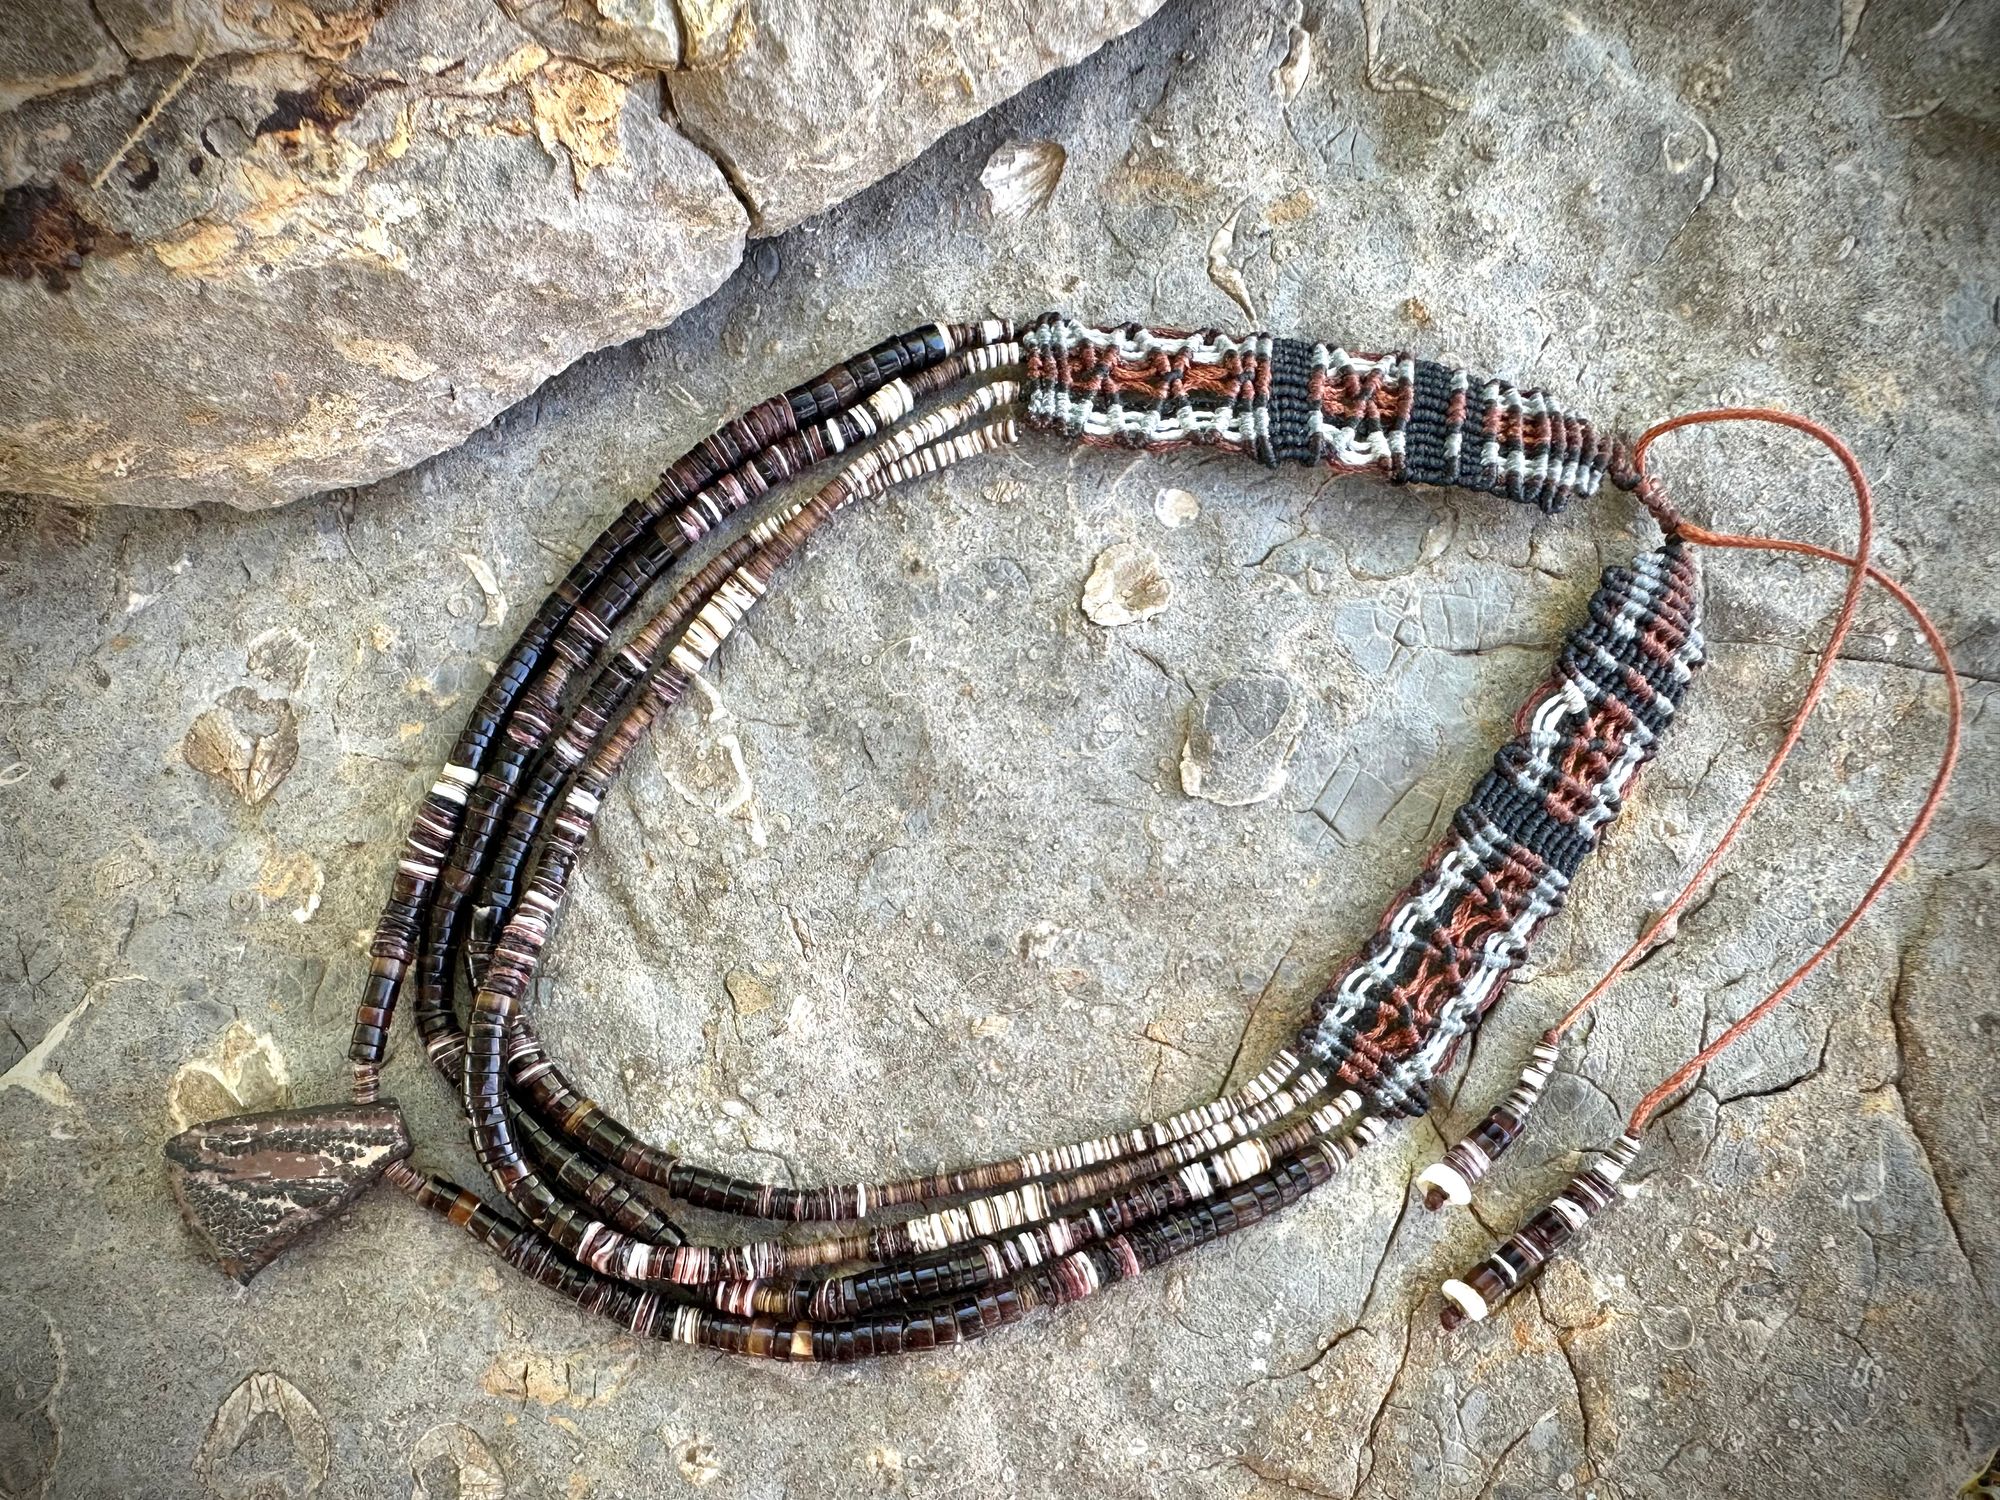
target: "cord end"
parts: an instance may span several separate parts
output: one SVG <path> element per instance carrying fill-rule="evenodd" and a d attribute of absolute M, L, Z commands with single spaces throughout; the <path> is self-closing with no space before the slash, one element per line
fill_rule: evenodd
<path fill-rule="evenodd" d="M 1487 1300 L 1463 1280 L 1451 1279 L 1444 1282 L 1440 1290 L 1446 1301 L 1440 1320 L 1442 1327 L 1450 1332 L 1468 1321 L 1483 1321 L 1490 1310 Z"/>
<path fill-rule="evenodd" d="M 1448 1205 L 1461 1207 L 1471 1203 L 1474 1186 L 1482 1180 L 1523 1131 L 1527 1120 L 1555 1068 L 1559 1055 L 1557 1044 L 1545 1039 L 1534 1048 L 1529 1064 L 1522 1071 L 1519 1082 L 1474 1130 L 1450 1148 L 1439 1161 L 1424 1169 L 1416 1181 L 1424 1188 L 1423 1203 L 1427 1210 L 1436 1211 Z"/>
<path fill-rule="evenodd" d="M 1423 1202 L 1426 1209 L 1435 1212 L 1447 1205 L 1462 1207 L 1471 1203 L 1471 1187 L 1465 1177 L 1449 1163 L 1448 1158 L 1426 1167 L 1417 1177 L 1417 1185 L 1424 1189 Z"/>
<path fill-rule="evenodd" d="M 1449 1331 L 1468 1321 L 1481 1321 L 1534 1278 L 1548 1261 L 1598 1214 L 1630 1194 L 1621 1184 L 1622 1176 L 1641 1146 L 1637 1137 L 1627 1133 L 1591 1167 L 1577 1174 L 1561 1192 L 1465 1276 L 1445 1282 L 1441 1290 L 1447 1304 L 1440 1322 Z"/>

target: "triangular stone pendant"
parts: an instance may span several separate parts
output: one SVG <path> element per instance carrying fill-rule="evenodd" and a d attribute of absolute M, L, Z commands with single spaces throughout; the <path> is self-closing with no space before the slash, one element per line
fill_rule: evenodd
<path fill-rule="evenodd" d="M 188 1224 L 231 1276 L 244 1285 L 290 1244 L 341 1210 L 382 1174 L 391 1163 L 410 1155 L 411 1141 L 399 1110 L 387 1100 L 367 1105 L 324 1105 L 230 1117 L 191 1128 L 167 1142 L 165 1149 L 172 1186 Z"/>

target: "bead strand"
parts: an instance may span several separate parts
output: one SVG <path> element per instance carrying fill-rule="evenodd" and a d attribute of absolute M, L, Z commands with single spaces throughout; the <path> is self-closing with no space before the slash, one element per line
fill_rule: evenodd
<path fill-rule="evenodd" d="M 397 1162 L 389 1174 L 394 1184 L 542 1283 L 633 1333 L 763 1358 L 843 1363 L 968 1341 L 1014 1321 L 1036 1306 L 1076 1302 L 1268 1218 L 1339 1176 L 1379 1130 L 1360 1130 L 1346 1140 L 1326 1143 L 1212 1200 L 1182 1205 L 994 1281 L 956 1290 L 940 1284 L 917 1288 L 915 1305 L 898 1300 L 884 1309 L 858 1309 L 854 1315 L 799 1319 L 795 1314 L 757 1311 L 754 1296 L 732 1308 L 709 1307 L 666 1289 L 644 1292 L 565 1258 L 553 1241 L 508 1219 L 462 1188 Z"/>
<path fill-rule="evenodd" d="M 1425 1207 L 1434 1212 L 1449 1203 L 1460 1207 L 1470 1203 L 1473 1189 L 1518 1137 L 1554 1070 L 1560 1054 L 1557 1046 L 1545 1040 L 1537 1044 L 1515 1087 L 1475 1128 L 1447 1151 L 1441 1160 L 1426 1167 L 1418 1176 L 1417 1185 L 1422 1188 Z"/>
<path fill-rule="evenodd" d="M 482 891 L 474 911 L 493 927 L 512 904 L 515 874 L 533 839 L 533 824 L 517 825 L 495 846 L 495 835 L 521 780 L 562 720 L 560 702 L 573 675 L 587 671 L 609 641 L 611 628 L 643 591 L 713 525 L 794 473 L 873 434 L 888 411 L 905 410 L 918 391 L 940 388 L 969 369 L 988 367 L 987 345 L 964 342 L 1009 329 L 997 321 L 974 330 L 936 325 L 893 339 L 735 420 L 671 468 L 646 505 L 663 523 L 634 533 L 578 594 L 596 590 L 549 641 L 550 659 L 505 717 L 502 756 L 472 782 L 439 898 L 429 912 L 418 991 L 417 1024 L 434 1063 L 448 1077 L 457 1069 L 460 1050 L 449 990 L 455 944 L 467 940 L 475 969 L 484 962 L 486 942 L 459 931 L 459 914 L 476 883 Z M 611 679 L 587 697 L 589 710 L 606 714 L 632 683 L 614 659 Z M 534 665 L 509 662 L 495 680 L 531 673 Z M 679 506 L 668 526 L 666 507 Z"/>
<path fill-rule="evenodd" d="M 758 446 L 839 405 L 843 390 L 859 396 L 893 377 L 905 365 L 934 362 L 958 343 L 979 340 L 999 325 L 987 324 L 976 330 L 939 324 L 896 338 L 737 418 L 672 466 L 652 494 L 632 504 L 594 541 L 531 618 L 480 697 L 441 776 L 419 808 L 389 898 L 371 944 L 371 963 L 350 1046 L 358 1102 L 368 1102 L 380 1091 L 376 1077 L 402 980 L 419 947 L 444 860 L 493 744 L 523 688 L 581 602 L 622 563 L 663 512 L 688 498 L 726 468 L 725 455 Z"/>
<path fill-rule="evenodd" d="M 1575 1176 L 1555 1198 L 1462 1279 L 1446 1280 L 1441 1289 L 1447 1303 L 1440 1320 L 1448 1331 L 1468 1320 L 1481 1321 L 1529 1281 L 1553 1254 L 1585 1228 L 1591 1219 L 1630 1193 L 1620 1181 L 1641 1147 L 1638 1137 L 1627 1133 L 1591 1167 Z"/>
<path fill-rule="evenodd" d="M 521 900 L 498 939 L 468 1027 L 461 1086 L 477 1152 L 504 1194 L 564 1251 L 602 1271 L 615 1262 L 631 1266 L 635 1276 L 649 1246 L 586 1216 L 554 1193 L 519 1155 L 504 1102 L 505 1043 L 512 1018 L 547 939 L 591 821 L 587 815 L 560 822 L 550 829 Z M 855 460 L 835 480 L 793 511 L 761 542 L 753 532 L 747 557 L 704 589 L 684 588 L 662 617 L 685 622 L 680 639 L 621 724 L 594 758 L 586 782 L 607 788 L 624 757 L 656 716 L 677 700 L 733 627 L 736 608 L 721 591 L 734 579 L 746 607 L 766 591 L 771 576 L 823 522 L 857 497 L 880 493 L 891 484 L 1016 440 L 1014 424 L 1008 420 L 953 437 L 932 436 L 936 426 L 920 426 Z M 951 421 L 964 420 L 994 405 L 990 397 L 975 396 L 958 405 Z"/>

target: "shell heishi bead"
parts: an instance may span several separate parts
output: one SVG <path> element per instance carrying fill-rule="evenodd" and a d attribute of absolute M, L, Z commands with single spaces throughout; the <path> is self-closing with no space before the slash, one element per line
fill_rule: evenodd
<path fill-rule="evenodd" d="M 684 638 L 669 654 L 670 661 L 690 677 L 700 676 L 720 643 L 696 624 L 691 624 Z"/>
<path fill-rule="evenodd" d="M 704 655 L 712 656 L 732 631 L 740 616 L 719 594 L 711 597 L 702 607 L 688 629 L 688 637 L 702 644 Z"/>
<path fill-rule="evenodd" d="M 1569 1225 L 1572 1230 L 1581 1231 L 1588 1223 L 1589 1213 L 1584 1208 L 1570 1198 L 1568 1194 L 1557 1195 L 1550 1205 Z"/>
<path fill-rule="evenodd" d="M 1456 1279 L 1446 1280 L 1441 1287 L 1442 1295 L 1455 1306 L 1468 1318 L 1474 1321 L 1483 1321 L 1490 1311 L 1487 1301 L 1463 1281 Z"/>
<path fill-rule="evenodd" d="M 433 811 L 427 800 L 420 807 L 405 842 L 408 847 L 420 853 L 443 857 L 453 835 L 455 821 Z"/>
<path fill-rule="evenodd" d="M 751 540 L 760 546 L 768 545 L 787 524 L 803 512 L 804 505 L 795 503 L 777 514 L 764 518 L 752 526 L 748 534 Z"/>
<path fill-rule="evenodd" d="M 747 613 L 764 594 L 764 585 L 751 573 L 740 567 L 718 587 L 716 597 L 726 602 L 735 612 L 738 618 Z"/>
<path fill-rule="evenodd" d="M 1444 1196 L 1446 1202 L 1454 1206 L 1464 1206 L 1470 1203 L 1472 1196 L 1469 1185 L 1464 1177 L 1452 1167 L 1441 1161 L 1427 1166 L 1418 1176 L 1417 1185 L 1423 1188 L 1436 1187 Z"/>
<path fill-rule="evenodd" d="M 1636 1136 L 1626 1133 L 1597 1165 L 1597 1170 L 1607 1183 L 1617 1184 L 1638 1154 L 1642 1143 Z"/>
<path fill-rule="evenodd" d="M 1250 1140 L 1239 1143 L 1216 1160 L 1225 1170 L 1224 1185 L 1235 1185 L 1270 1170 L 1272 1163 L 1269 1152 L 1260 1141 Z"/>
<path fill-rule="evenodd" d="M 877 420 L 885 425 L 893 424 L 909 413 L 915 405 L 915 396 L 906 382 L 899 378 L 888 382 L 870 398 L 867 404 L 868 410 Z"/>
<path fill-rule="evenodd" d="M 1270 1065 L 1251 1080 L 1242 1093 L 1253 1102 L 1260 1102 L 1282 1086 L 1297 1068 L 1296 1059 L 1287 1051 L 1281 1050 Z"/>
<path fill-rule="evenodd" d="M 717 647 L 727 638 L 746 611 L 754 605 L 758 596 L 756 591 L 746 588 L 733 576 L 721 584 L 698 611 L 696 619 L 713 637 Z M 693 634 L 694 627 L 691 623 L 688 633 Z"/>
<path fill-rule="evenodd" d="M 909 1222 L 905 1227 L 912 1244 L 922 1251 L 940 1250 L 969 1238 L 981 1237 L 1048 1217 L 1048 1198 L 1038 1185 L 1028 1184 L 1009 1192 L 973 1201 L 962 1208 L 940 1210 Z"/>
<path fill-rule="evenodd" d="M 1186 1160 L 1206 1154 L 1221 1143 L 1216 1139 L 1212 1126 L 1205 1128 L 1184 1138 L 1174 1146 L 1182 1152 L 1179 1159 Z"/>
<path fill-rule="evenodd" d="M 1080 1251 L 1064 1257 L 1057 1269 L 1067 1300 L 1075 1300 L 1089 1295 L 1099 1288 L 1100 1281 L 1096 1266 L 1087 1253 Z"/>

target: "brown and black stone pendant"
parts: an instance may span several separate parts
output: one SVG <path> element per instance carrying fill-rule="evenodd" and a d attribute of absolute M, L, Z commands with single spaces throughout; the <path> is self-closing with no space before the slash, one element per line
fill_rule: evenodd
<path fill-rule="evenodd" d="M 391 1100 L 369 1104 L 333 1104 L 229 1117 L 191 1128 L 167 1142 L 165 1149 L 173 1191 L 190 1226 L 232 1278 L 245 1285 L 286 1247 L 335 1215 L 413 1148 L 402 1115 Z"/>

